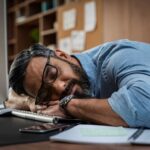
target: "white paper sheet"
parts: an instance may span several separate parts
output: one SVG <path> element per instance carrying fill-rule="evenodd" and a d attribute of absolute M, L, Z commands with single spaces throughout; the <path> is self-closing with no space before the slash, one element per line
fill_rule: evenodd
<path fill-rule="evenodd" d="M 59 49 L 69 54 L 71 54 L 72 50 L 71 43 L 71 38 L 69 37 L 65 37 L 67 38 L 60 39 L 59 42 Z"/>
<path fill-rule="evenodd" d="M 109 143 L 111 144 L 113 143 L 117 144 L 124 143 L 128 143 L 128 137 L 135 132 L 135 129 L 126 129 L 122 127 L 113 127 L 109 126 L 93 125 L 78 125 L 68 130 L 58 134 L 50 137 L 50 140 L 59 141 L 67 142 L 82 143 L 94 143 L 92 144 L 101 143 L 105 144 Z"/>
<path fill-rule="evenodd" d="M 93 31 L 96 27 L 96 21 L 97 23 L 96 14 L 96 5 L 94 1 L 90 2 L 89 2 L 84 5 L 84 16 L 85 14 L 84 19 L 84 30 L 87 32 Z"/>
<path fill-rule="evenodd" d="M 150 146 L 150 130 L 146 129 L 145 129 L 143 133 L 135 140 L 134 141 L 130 141 L 131 143 L 138 144 L 149 144 Z"/>
<path fill-rule="evenodd" d="M 71 35 L 72 49 L 77 51 L 81 51 L 85 49 L 86 34 L 84 31 L 80 30 L 81 31 L 73 31 L 72 30 Z"/>
<path fill-rule="evenodd" d="M 63 28 L 64 30 L 68 30 L 74 28 L 75 28 L 76 22 L 76 9 L 72 9 L 65 11 L 63 14 Z"/>

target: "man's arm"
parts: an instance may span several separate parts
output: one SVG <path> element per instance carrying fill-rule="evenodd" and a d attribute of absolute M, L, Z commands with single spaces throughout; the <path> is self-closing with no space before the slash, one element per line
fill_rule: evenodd
<path fill-rule="evenodd" d="M 48 115 L 57 115 L 63 117 L 70 117 L 70 115 L 76 118 L 77 118 L 88 121 L 92 123 L 100 124 L 104 124 L 118 126 L 128 126 L 126 122 L 118 115 L 114 112 L 109 104 L 107 99 L 72 99 L 67 105 L 65 109 L 66 111 L 62 110 L 64 109 L 59 106 L 59 100 L 55 101 L 50 101 L 49 106 L 45 109 L 38 109 L 38 113 L 40 113 Z"/>
<path fill-rule="evenodd" d="M 87 100 L 81 99 L 72 99 L 68 104 L 66 108 L 66 109 L 68 112 L 70 114 L 75 117 L 85 120 L 95 123 L 100 124 L 105 124 L 117 126 L 128 126 L 126 122 L 118 115 L 113 111 L 109 104 L 107 99 L 99 100 L 101 99 L 85 99 Z"/>

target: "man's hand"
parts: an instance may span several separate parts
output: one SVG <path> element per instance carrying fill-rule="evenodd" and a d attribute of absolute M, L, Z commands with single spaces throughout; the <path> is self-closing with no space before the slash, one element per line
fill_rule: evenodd
<path fill-rule="evenodd" d="M 27 105 L 29 105 L 28 100 L 29 97 L 24 95 L 19 95 L 16 93 L 10 88 L 9 90 L 8 99 L 9 100 L 5 101 L 5 106 L 8 108 L 20 109 L 25 110 L 29 110 L 29 106 Z"/>
<path fill-rule="evenodd" d="M 16 93 L 10 88 L 9 91 L 8 99 L 9 100 L 5 101 L 5 106 L 8 108 L 10 108 L 22 110 L 28 110 L 34 112 L 38 111 L 36 109 L 35 103 L 35 99 L 28 97 L 30 96 L 23 95 L 19 95 Z M 40 106 L 40 108 L 47 108 L 44 106 Z"/>
<path fill-rule="evenodd" d="M 37 106 L 37 112 L 40 113 L 48 115 L 52 115 L 59 116 L 65 118 L 70 118 L 70 116 L 61 108 L 60 108 L 59 104 L 59 100 L 55 101 L 50 101 L 47 107 L 48 108 L 41 108 L 41 106 Z"/>
<path fill-rule="evenodd" d="M 68 118 L 70 117 L 63 109 L 59 107 L 59 100 L 51 101 L 47 106 L 45 105 L 35 105 L 35 99 L 32 98 L 28 96 L 23 95 L 19 95 L 16 93 L 11 89 L 9 89 L 9 92 L 8 99 L 9 100 L 5 101 L 5 106 L 8 108 L 12 108 L 22 110 L 26 110 L 34 112 L 36 112 L 48 115 L 56 115 L 61 117 Z"/>

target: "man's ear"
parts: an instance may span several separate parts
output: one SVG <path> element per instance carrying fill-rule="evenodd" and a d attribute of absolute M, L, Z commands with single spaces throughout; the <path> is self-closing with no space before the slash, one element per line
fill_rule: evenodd
<path fill-rule="evenodd" d="M 71 60 L 72 57 L 68 54 L 60 50 L 56 50 L 55 52 L 56 56 L 62 58 L 62 59 Z"/>

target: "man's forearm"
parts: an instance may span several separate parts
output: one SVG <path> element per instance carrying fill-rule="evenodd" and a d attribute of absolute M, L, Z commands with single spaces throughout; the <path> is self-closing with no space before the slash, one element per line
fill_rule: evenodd
<path fill-rule="evenodd" d="M 98 99 L 72 99 L 68 104 L 66 109 L 72 116 L 89 121 L 93 122 L 94 123 L 101 124 L 105 124 L 119 126 L 128 126 L 123 119 L 112 110 L 107 100 L 105 99 L 102 100 Z"/>

